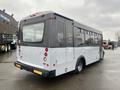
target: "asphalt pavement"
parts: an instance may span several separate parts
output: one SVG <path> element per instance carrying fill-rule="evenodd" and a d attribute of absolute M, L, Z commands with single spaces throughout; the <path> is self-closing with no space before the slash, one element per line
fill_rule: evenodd
<path fill-rule="evenodd" d="M 97 62 L 93 64 L 88 66 L 79 74 L 75 74 L 71 72 L 51 79 L 43 78 L 30 72 L 24 71 L 25 70 L 20 70 L 14 66 L 13 62 L 16 60 L 16 52 L 15 50 L 7 53 L 0 53 L 0 90 L 120 90 L 120 48 L 118 48 L 114 50 L 106 50 L 105 58 L 103 61 Z"/>

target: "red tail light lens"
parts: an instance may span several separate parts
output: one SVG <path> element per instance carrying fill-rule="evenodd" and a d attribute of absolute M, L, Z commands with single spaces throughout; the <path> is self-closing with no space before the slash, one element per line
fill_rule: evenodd
<path fill-rule="evenodd" d="M 44 55 L 47 56 L 48 55 L 45 51 Z"/>
<path fill-rule="evenodd" d="M 48 52 L 48 48 L 45 48 L 45 51 Z"/>

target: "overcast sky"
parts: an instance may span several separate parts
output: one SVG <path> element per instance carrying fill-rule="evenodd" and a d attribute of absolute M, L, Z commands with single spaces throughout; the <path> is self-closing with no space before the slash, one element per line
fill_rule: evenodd
<path fill-rule="evenodd" d="M 93 27 L 103 31 L 110 30 L 115 31 L 120 30 L 120 0 L 0 0 L 0 9 L 6 9 L 6 13 L 7 11 L 10 15 L 11 14 L 13 13 L 15 18 L 18 20 L 22 19 L 21 18 L 33 13 L 40 11 L 54 11 L 61 14 L 71 18 L 77 21 L 82 23 Z"/>

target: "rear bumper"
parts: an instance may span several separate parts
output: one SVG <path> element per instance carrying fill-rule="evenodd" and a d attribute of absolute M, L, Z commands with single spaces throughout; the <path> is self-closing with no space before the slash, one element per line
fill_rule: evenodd
<path fill-rule="evenodd" d="M 17 61 L 13 63 L 15 64 L 14 65 L 18 68 L 28 71 L 29 71 L 36 74 L 40 75 L 44 77 L 55 77 L 55 73 L 56 71 L 55 70 L 49 71 L 42 69 L 38 68 L 28 65 L 22 63 L 18 61 Z"/>

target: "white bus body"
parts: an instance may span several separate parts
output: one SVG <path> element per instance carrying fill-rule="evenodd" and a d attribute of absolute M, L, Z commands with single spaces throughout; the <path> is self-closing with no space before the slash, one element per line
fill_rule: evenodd
<path fill-rule="evenodd" d="M 68 18 L 53 12 L 44 12 L 40 13 L 37 13 L 29 16 L 20 21 L 19 40 L 19 44 L 17 48 L 17 61 L 14 63 L 16 67 L 38 74 L 42 76 L 49 77 L 59 76 L 60 75 L 74 70 L 78 73 L 79 72 L 83 69 L 83 67 L 87 65 L 95 62 L 98 61 L 104 57 L 104 52 L 102 46 L 102 32 L 96 30 L 92 28 L 76 22 L 71 19 Z"/>

